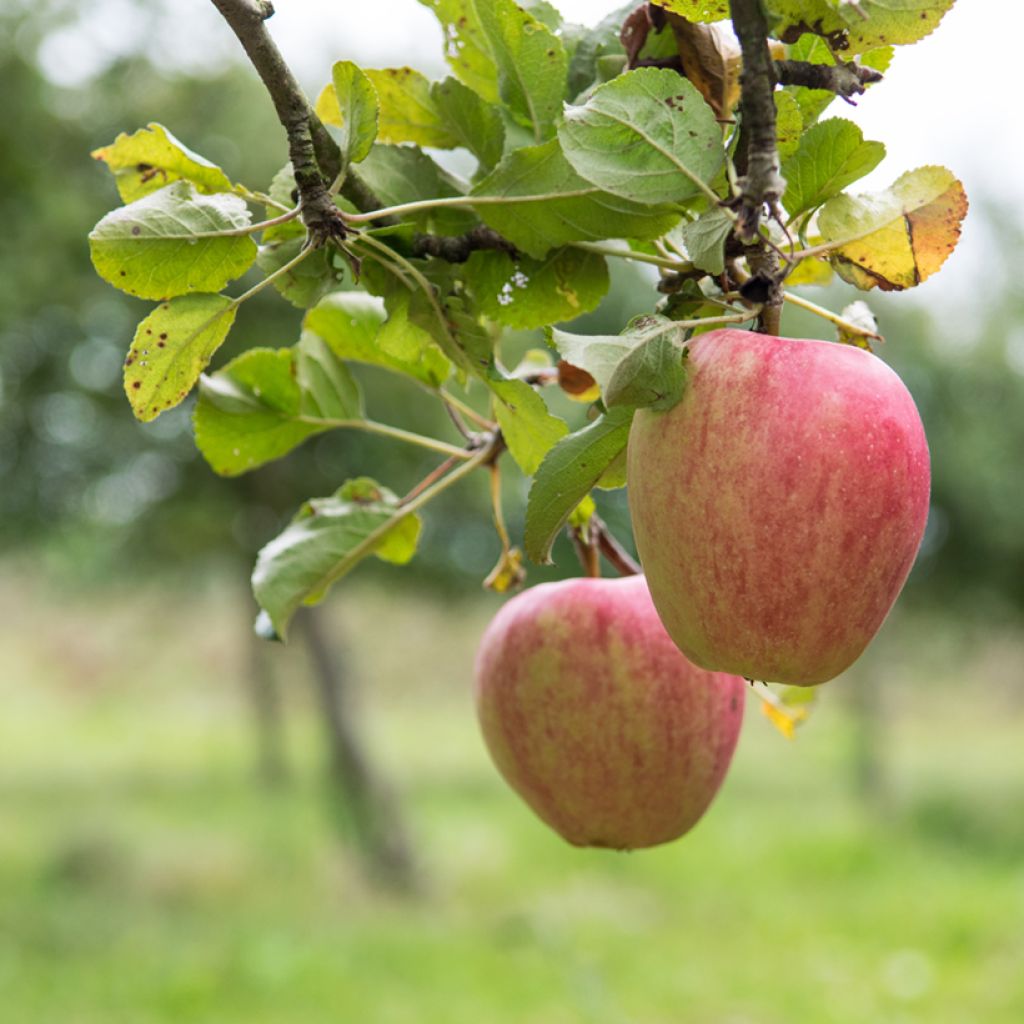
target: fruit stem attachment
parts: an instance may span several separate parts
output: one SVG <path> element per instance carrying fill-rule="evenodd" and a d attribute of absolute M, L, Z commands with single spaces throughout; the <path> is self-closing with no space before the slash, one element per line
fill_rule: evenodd
<path fill-rule="evenodd" d="M 592 518 L 583 526 L 571 525 L 568 528 L 569 535 L 578 558 L 586 576 L 590 578 L 597 578 L 601 577 L 600 552 Z"/>

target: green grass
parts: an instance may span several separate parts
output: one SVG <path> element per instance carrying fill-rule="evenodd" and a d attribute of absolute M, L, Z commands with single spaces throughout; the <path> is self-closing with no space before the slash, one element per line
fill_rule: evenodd
<path fill-rule="evenodd" d="M 426 892 L 413 901 L 373 890 L 339 833 L 321 782 L 321 749 L 300 651 L 272 654 L 285 688 L 291 784 L 273 791 L 256 784 L 242 677 L 247 642 L 237 593 L 210 584 L 199 595 L 154 591 L 69 595 L 16 576 L 0 590 L 0 1017 L 3 1024 L 512 1024 L 800 1024 L 1019 1023 L 1024 1019 L 1024 646 L 1013 634 L 960 634 L 931 622 L 895 621 L 860 671 L 884 674 L 887 798 L 874 810 L 854 795 L 852 760 L 858 735 L 846 703 L 856 676 L 829 689 L 796 743 L 783 741 L 751 703 L 734 769 L 707 818 L 681 842 L 633 855 L 571 849 L 536 821 L 497 777 L 478 738 L 468 693 L 473 646 L 494 601 L 429 606 L 399 586 L 352 582 L 330 609 L 352 653 L 362 714 L 377 762 L 400 793 L 426 879 Z"/>

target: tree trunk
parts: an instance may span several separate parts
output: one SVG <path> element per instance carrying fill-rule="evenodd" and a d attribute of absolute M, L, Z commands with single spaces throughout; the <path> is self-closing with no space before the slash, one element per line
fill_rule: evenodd
<path fill-rule="evenodd" d="M 414 855 L 392 793 L 372 769 L 353 723 L 352 697 L 343 659 L 325 635 L 321 609 L 311 607 L 303 610 L 297 618 L 310 656 L 314 680 L 329 752 L 329 782 L 338 799 L 339 810 L 349 821 L 367 867 L 376 878 L 389 887 L 408 892 L 418 889 L 419 878 Z"/>
<path fill-rule="evenodd" d="M 245 602 L 247 616 L 246 628 L 247 658 L 245 686 L 255 726 L 255 773 L 258 780 L 267 787 L 279 787 L 288 782 L 290 773 L 287 765 L 282 703 L 279 685 L 274 675 L 267 643 L 254 635 L 251 625 L 250 601 Z"/>
<path fill-rule="evenodd" d="M 885 716 L 882 704 L 882 693 L 874 665 L 869 663 L 850 688 L 850 708 L 854 718 L 853 759 L 855 788 L 862 800 L 874 810 L 885 811 L 888 804 L 888 787 L 884 756 L 884 734 Z"/>

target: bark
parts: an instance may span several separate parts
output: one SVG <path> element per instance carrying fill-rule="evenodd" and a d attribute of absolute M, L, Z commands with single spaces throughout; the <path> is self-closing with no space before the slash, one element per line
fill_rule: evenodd
<path fill-rule="evenodd" d="M 339 655 L 335 644 L 327 639 L 321 609 L 307 608 L 297 619 L 310 657 L 317 697 L 329 752 L 329 781 L 345 810 L 369 871 L 384 885 L 405 892 L 415 891 L 420 885 L 414 856 L 393 795 L 371 765 L 355 725 L 352 696 L 345 658 Z"/>

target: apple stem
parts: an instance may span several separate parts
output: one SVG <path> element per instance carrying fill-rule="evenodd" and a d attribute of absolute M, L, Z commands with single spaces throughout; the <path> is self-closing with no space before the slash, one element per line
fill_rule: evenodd
<path fill-rule="evenodd" d="M 584 527 L 570 525 L 569 530 L 569 535 L 586 577 L 597 578 L 601 577 L 600 554 L 600 549 L 597 542 L 598 539 L 594 523 L 595 516 L 591 518 Z"/>
<path fill-rule="evenodd" d="M 610 532 L 603 520 L 595 514 L 590 519 L 595 528 L 599 550 L 621 576 L 638 575 L 642 574 L 642 567 Z"/>

